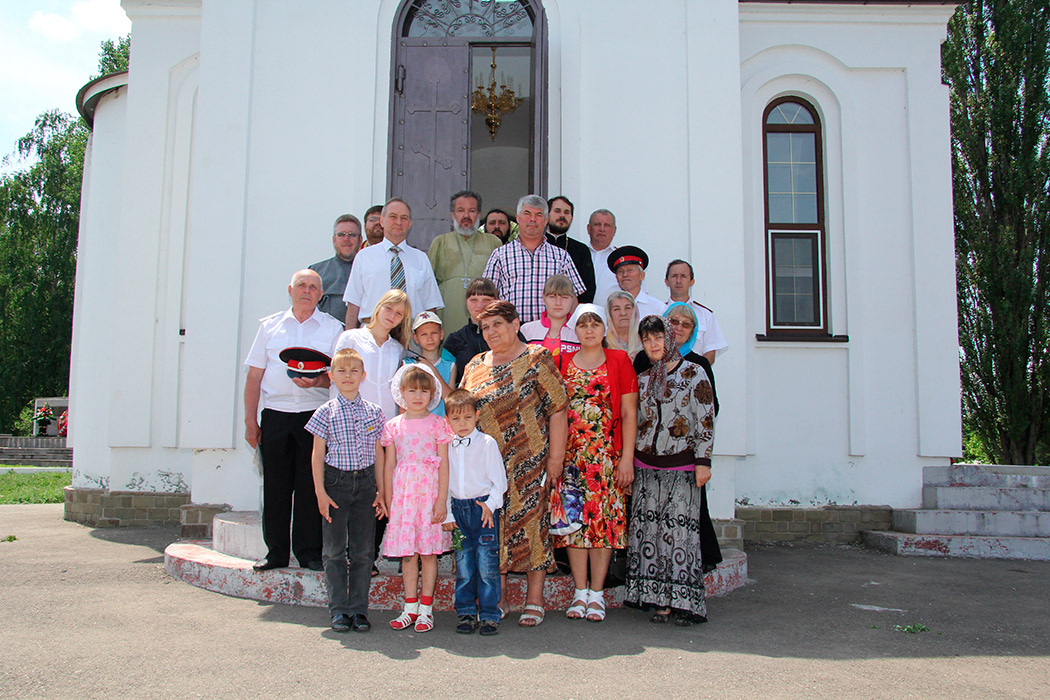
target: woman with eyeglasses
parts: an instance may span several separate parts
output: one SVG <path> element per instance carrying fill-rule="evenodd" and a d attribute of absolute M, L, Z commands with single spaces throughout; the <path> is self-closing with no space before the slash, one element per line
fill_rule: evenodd
<path fill-rule="evenodd" d="M 679 347 L 679 354 L 686 360 L 700 365 L 704 370 L 711 385 L 715 415 L 719 413 L 719 404 L 712 365 L 706 357 L 694 351 L 694 346 L 697 339 L 697 319 L 695 313 L 689 303 L 675 302 L 669 305 L 663 314 L 674 333 Z M 634 358 L 633 364 L 636 373 L 640 374 L 652 365 L 646 353 L 640 352 Z"/>

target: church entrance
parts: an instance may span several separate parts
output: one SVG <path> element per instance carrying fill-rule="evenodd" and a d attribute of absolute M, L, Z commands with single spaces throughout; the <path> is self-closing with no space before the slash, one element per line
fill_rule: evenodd
<path fill-rule="evenodd" d="M 390 195 L 404 198 L 412 208 L 414 224 L 410 243 L 426 251 L 434 237 L 450 230 L 449 195 L 464 188 L 477 191 L 483 198 L 483 212 L 497 207 L 512 213 L 520 195 L 546 191 L 546 65 L 545 18 L 538 0 L 410 0 L 403 5 L 395 23 L 391 144 L 388 189 Z"/>

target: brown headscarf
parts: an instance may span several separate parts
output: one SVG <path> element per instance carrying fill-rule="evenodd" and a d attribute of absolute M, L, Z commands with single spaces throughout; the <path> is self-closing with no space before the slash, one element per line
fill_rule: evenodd
<path fill-rule="evenodd" d="M 660 403 L 666 403 L 671 397 L 667 385 L 667 365 L 676 363 L 682 359 L 673 330 L 664 318 L 655 315 L 651 315 L 644 318 L 639 325 L 639 334 L 643 338 L 653 334 L 657 327 L 662 328 L 664 340 L 664 350 L 663 357 L 657 361 L 652 361 L 646 393 Z"/>

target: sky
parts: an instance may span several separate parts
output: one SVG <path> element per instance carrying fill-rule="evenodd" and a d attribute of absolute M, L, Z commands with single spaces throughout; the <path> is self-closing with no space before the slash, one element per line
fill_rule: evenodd
<path fill-rule="evenodd" d="M 38 114 L 55 108 L 76 115 L 75 97 L 80 88 L 96 73 L 100 43 L 106 39 L 116 39 L 130 32 L 130 24 L 118 0 L 0 0 L 0 159 L 14 153 L 16 141 L 31 130 Z M 15 163 L 10 163 L 1 171 L 8 171 Z"/>

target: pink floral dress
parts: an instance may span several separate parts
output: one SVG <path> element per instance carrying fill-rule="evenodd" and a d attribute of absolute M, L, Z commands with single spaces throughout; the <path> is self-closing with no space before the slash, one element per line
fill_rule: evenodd
<path fill-rule="evenodd" d="M 437 445 L 450 443 L 454 435 L 445 420 L 432 413 L 423 419 L 407 419 L 402 414 L 385 423 L 379 441 L 384 447 L 394 445 L 397 455 L 397 462 L 393 475 L 390 519 L 382 545 L 382 555 L 390 557 L 402 557 L 417 554 L 440 554 L 451 549 L 450 533 L 443 532 L 441 523 L 431 523 L 434 506 L 438 497 L 440 460 Z"/>

